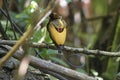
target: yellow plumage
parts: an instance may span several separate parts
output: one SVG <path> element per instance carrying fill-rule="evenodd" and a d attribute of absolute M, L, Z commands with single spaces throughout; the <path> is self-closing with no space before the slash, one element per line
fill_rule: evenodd
<path fill-rule="evenodd" d="M 52 38 L 57 45 L 63 45 L 65 41 L 66 37 L 66 29 L 65 27 L 61 33 L 56 30 L 54 26 L 55 25 L 50 24 L 49 26 L 51 26 L 49 28 L 50 34 Z"/>

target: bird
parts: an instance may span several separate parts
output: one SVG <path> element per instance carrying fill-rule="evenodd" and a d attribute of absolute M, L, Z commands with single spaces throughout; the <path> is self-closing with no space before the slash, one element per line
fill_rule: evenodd
<path fill-rule="evenodd" d="M 61 53 L 63 48 L 64 48 L 64 44 L 66 39 L 67 30 L 66 29 L 67 24 L 66 23 L 62 17 L 63 16 L 61 16 L 56 13 L 51 13 L 49 17 L 50 17 L 49 21 L 47 25 L 47 29 L 49 33 L 50 37 L 57 48 L 58 49 L 58 53 Z"/>

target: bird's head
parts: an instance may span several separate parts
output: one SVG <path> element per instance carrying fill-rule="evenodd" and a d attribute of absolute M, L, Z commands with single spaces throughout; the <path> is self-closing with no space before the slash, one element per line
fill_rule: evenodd
<path fill-rule="evenodd" d="M 56 13 L 51 13 L 50 15 L 50 19 L 52 20 L 59 19 L 63 18 Z"/>

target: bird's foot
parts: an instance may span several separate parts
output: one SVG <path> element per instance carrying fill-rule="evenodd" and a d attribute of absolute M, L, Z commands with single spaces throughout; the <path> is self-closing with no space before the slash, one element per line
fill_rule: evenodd
<path fill-rule="evenodd" d="M 50 44 L 52 43 L 44 42 L 42 42 L 46 44 L 46 48 L 49 49 L 50 48 Z"/>

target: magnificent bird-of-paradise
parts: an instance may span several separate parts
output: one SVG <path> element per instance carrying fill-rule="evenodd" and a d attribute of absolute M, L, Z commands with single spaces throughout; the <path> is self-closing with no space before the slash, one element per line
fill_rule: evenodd
<path fill-rule="evenodd" d="M 66 22 L 62 19 L 61 15 L 60 17 L 57 13 L 53 13 L 50 15 L 50 19 L 47 26 L 47 29 L 51 38 L 53 42 L 56 46 L 58 49 L 58 53 L 61 53 L 62 49 L 63 49 L 66 38 Z"/>

